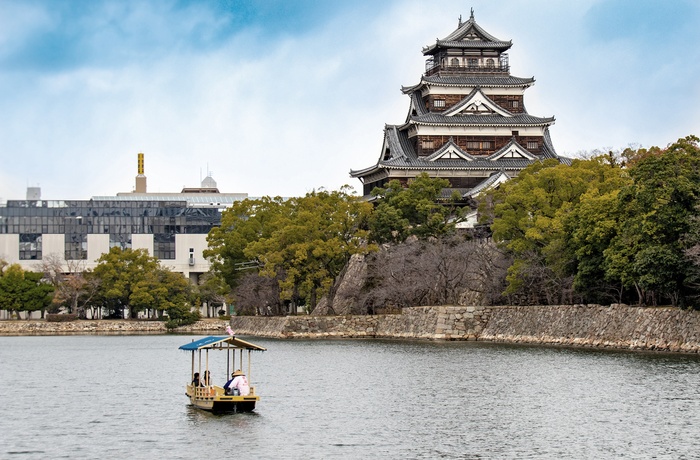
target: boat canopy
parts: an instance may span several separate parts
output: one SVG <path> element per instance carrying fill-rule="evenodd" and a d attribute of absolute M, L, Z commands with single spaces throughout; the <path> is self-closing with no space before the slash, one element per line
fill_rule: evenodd
<path fill-rule="evenodd" d="M 191 351 L 206 349 L 241 349 L 262 351 L 266 351 L 266 348 L 254 344 L 240 339 L 233 336 L 209 336 L 201 339 L 190 342 L 179 347 L 179 349 Z"/>

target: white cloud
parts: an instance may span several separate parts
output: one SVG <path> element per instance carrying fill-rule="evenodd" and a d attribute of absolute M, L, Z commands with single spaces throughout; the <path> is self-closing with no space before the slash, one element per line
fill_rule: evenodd
<path fill-rule="evenodd" d="M 322 26 L 297 35 L 287 34 L 263 40 L 268 32 L 256 26 L 229 37 L 219 46 L 191 47 L 177 41 L 167 30 L 172 18 L 155 16 L 168 13 L 148 7 L 129 10 L 125 33 L 113 65 L 99 60 L 54 73 L 0 72 L 0 121 L 0 198 L 23 198 L 25 185 L 41 184 L 45 199 L 85 198 L 131 190 L 136 172 L 136 153 L 145 152 L 149 191 L 178 191 L 183 185 L 194 186 L 209 168 L 222 191 L 267 195 L 298 195 L 319 187 L 336 189 L 347 182 L 359 190 L 360 182 L 349 177 L 348 170 L 368 167 L 378 159 L 384 125 L 404 122 L 409 99 L 400 93 L 400 87 L 417 83 L 424 69 L 421 48 L 455 29 L 459 13 L 465 21 L 469 16 L 462 1 L 445 1 L 436 9 L 432 1 L 398 1 L 374 8 L 374 17 L 361 10 L 327 20 Z M 700 115 L 694 103 L 700 92 L 692 71 L 678 64 L 683 56 L 667 56 L 662 64 L 646 68 L 640 46 L 628 37 L 611 42 L 592 40 L 584 19 L 592 3 L 513 2 L 504 5 L 475 0 L 476 20 L 497 38 L 514 40 L 510 62 L 515 76 L 535 76 L 537 84 L 525 93 L 526 106 L 533 115 L 558 117 L 551 130 L 555 145 L 563 154 L 603 147 L 623 147 L 633 142 L 664 145 L 697 130 Z M 194 8 L 176 19 L 190 18 L 172 34 L 195 29 L 208 22 L 223 27 L 209 12 Z M 135 38 L 140 26 L 154 20 L 148 37 L 156 42 L 153 48 Z M 104 47 L 115 37 L 106 32 L 95 40 Z M 111 19 L 125 13 L 117 8 Z M 213 37 L 202 39 L 211 46 Z"/>

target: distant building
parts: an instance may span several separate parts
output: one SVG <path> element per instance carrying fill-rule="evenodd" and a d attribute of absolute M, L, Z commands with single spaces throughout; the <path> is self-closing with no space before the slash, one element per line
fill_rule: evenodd
<path fill-rule="evenodd" d="M 26 200 L 9 200 L 0 206 L 0 258 L 10 263 L 19 263 L 24 269 L 38 271 L 49 255 L 63 262 L 65 272 L 95 267 L 100 256 L 115 246 L 134 249 L 143 248 L 159 259 L 163 265 L 183 274 L 196 284 L 201 274 L 209 270 L 210 265 L 202 254 L 207 247 L 206 236 L 213 227 L 220 225 L 222 210 L 247 197 L 246 193 L 220 193 L 213 178 L 209 174 L 198 188 L 185 188 L 179 193 L 147 193 L 143 164 L 143 154 L 139 154 L 139 165 L 135 191 L 130 193 L 120 193 L 115 196 L 95 196 L 87 200 L 41 200 L 41 191 L 36 187 L 28 189 Z"/>
<path fill-rule="evenodd" d="M 513 176 L 532 163 L 551 158 L 567 163 L 571 160 L 558 156 L 550 140 L 549 127 L 555 123 L 554 117 L 539 117 L 528 114 L 524 102 L 524 91 L 535 83 L 535 79 L 511 76 L 507 51 L 512 47 L 512 41 L 503 41 L 491 35 L 476 23 L 473 13 L 465 23 L 460 18 L 457 29 L 448 36 L 421 50 L 426 57 L 426 70 L 418 84 L 401 89 L 411 100 L 405 123 L 385 126 L 383 143 L 377 164 L 363 169 L 351 170 L 350 175 L 363 182 L 363 194 L 367 197 L 376 186 L 383 186 L 394 178 L 405 184 L 423 172 L 431 177 L 447 179 L 451 187 L 443 192 L 443 197 L 449 197 L 456 190 L 466 199 L 485 189 Z"/>

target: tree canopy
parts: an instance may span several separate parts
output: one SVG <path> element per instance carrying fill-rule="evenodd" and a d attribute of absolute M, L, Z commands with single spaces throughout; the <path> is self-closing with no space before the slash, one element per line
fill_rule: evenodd
<path fill-rule="evenodd" d="M 405 186 L 399 180 L 392 180 L 384 187 L 376 187 L 371 194 L 376 197 L 377 205 L 369 220 L 372 240 L 379 243 L 391 242 L 396 243 L 405 241 L 407 237 L 414 235 L 420 238 L 437 237 L 447 234 L 454 229 L 456 207 L 450 206 L 454 201 L 451 196 L 449 200 L 443 200 L 441 196 L 443 190 L 451 185 L 446 179 L 430 178 L 426 173 L 422 173 Z"/>
<path fill-rule="evenodd" d="M 42 311 L 50 305 L 54 288 L 51 284 L 43 280 L 43 274 L 35 272 L 23 270 L 20 265 L 16 264 L 10 265 L 0 260 L 0 308 L 12 312 L 25 312 Z"/>
<path fill-rule="evenodd" d="M 193 305 L 198 304 L 194 287 L 181 274 L 172 272 L 166 268 L 162 267 L 158 259 L 149 255 L 146 249 L 124 249 L 115 246 L 98 259 L 98 264 L 88 276 L 98 279 L 99 286 L 98 291 L 92 301 L 107 308 L 117 316 L 121 316 L 123 309 L 128 307 L 132 318 L 136 318 L 139 312 L 149 309 L 159 311 L 189 310 Z"/>
<path fill-rule="evenodd" d="M 372 205 L 352 195 L 345 188 L 338 191 L 313 191 L 302 197 L 285 200 L 281 197 L 239 201 L 222 213 L 222 227 L 213 229 L 208 236 L 209 248 L 204 254 L 212 261 L 212 269 L 218 274 L 234 289 L 238 286 L 245 269 L 251 266 L 259 270 L 260 275 L 270 278 L 278 278 L 281 302 L 288 301 L 295 305 L 308 304 L 313 307 L 320 296 L 328 292 L 339 273 L 353 254 L 371 252 L 372 246 L 367 244 L 368 235 L 367 222 L 372 209 Z"/>
<path fill-rule="evenodd" d="M 697 295 L 690 287 L 697 279 L 697 266 L 688 254 L 697 242 L 698 200 L 700 193 L 700 150 L 697 137 L 689 136 L 665 148 L 624 150 L 620 162 L 611 155 L 573 161 L 571 167 L 547 161 L 533 165 L 522 171 L 518 177 L 491 192 L 481 205 L 482 215 L 491 220 L 494 239 L 514 257 L 508 276 L 507 293 L 517 295 L 525 302 L 544 302 L 599 301 L 606 297 L 620 301 L 633 298 L 640 304 L 668 302 L 674 305 L 685 305 L 689 299 Z"/>

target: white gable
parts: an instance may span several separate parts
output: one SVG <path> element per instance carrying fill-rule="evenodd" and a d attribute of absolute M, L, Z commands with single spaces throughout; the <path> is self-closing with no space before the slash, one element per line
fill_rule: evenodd
<path fill-rule="evenodd" d="M 449 145 L 445 150 L 441 152 L 436 155 L 429 158 L 429 161 L 435 161 L 441 159 L 463 159 L 469 161 L 474 160 L 470 156 L 466 155 L 460 150 L 453 145 Z"/>
<path fill-rule="evenodd" d="M 483 94 L 483 92 L 479 89 L 467 99 L 456 105 L 443 113 L 447 116 L 464 115 L 480 115 L 497 114 L 506 117 L 512 117 L 513 115 L 496 104 Z"/>
<path fill-rule="evenodd" d="M 521 159 L 534 160 L 537 158 L 533 155 L 516 143 L 511 143 L 507 148 L 494 154 L 487 159 L 494 161 L 500 159 L 505 159 L 509 158 L 514 159 Z"/>

